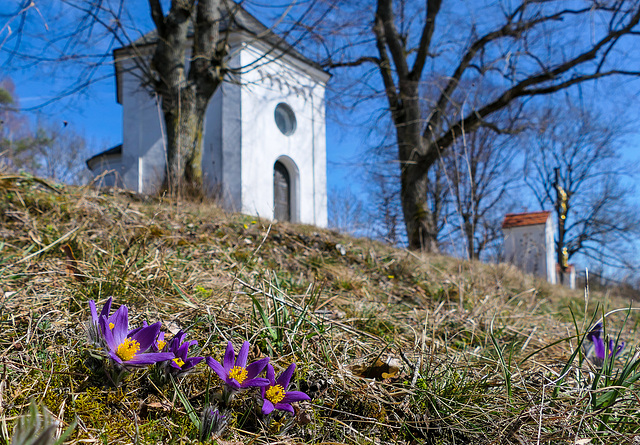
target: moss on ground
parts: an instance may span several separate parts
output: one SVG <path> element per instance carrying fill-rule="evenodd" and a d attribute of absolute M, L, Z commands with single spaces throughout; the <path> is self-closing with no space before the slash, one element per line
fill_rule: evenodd
<path fill-rule="evenodd" d="M 324 229 L 269 221 L 222 211 L 212 203 L 177 202 L 136 196 L 122 191 L 52 186 L 30 177 L 0 175 L 0 437 L 7 443 L 16 420 L 33 398 L 66 425 L 78 421 L 69 443 L 197 443 L 197 432 L 171 385 L 153 380 L 150 370 L 136 371 L 116 389 L 100 373 L 86 340 L 85 324 L 89 316 L 88 301 L 114 297 L 114 305 L 127 304 L 133 325 L 161 320 L 168 336 L 182 329 L 199 342 L 199 354 L 221 359 L 228 339 L 237 346 L 246 339 L 252 342 L 251 358 L 270 355 L 277 371 L 297 362 L 294 384 L 313 398 L 297 404 L 295 417 L 276 416 L 268 426 L 256 412 L 256 393 L 245 392 L 234 403 L 230 426 L 218 443 L 537 443 L 574 443 L 576 439 L 591 438 L 593 443 L 630 443 L 640 430 L 636 417 L 638 386 L 631 383 L 612 409 L 592 410 L 588 364 L 577 357 L 555 390 L 567 361 L 577 346 L 576 327 L 582 333 L 604 311 L 638 305 L 615 295 L 592 294 L 586 303 L 582 293 L 539 282 L 507 265 L 489 265 L 441 256 L 415 254 L 366 239 L 355 239 Z M 179 385 L 197 411 L 220 389 L 220 382 L 203 363 Z M 634 310 L 625 324 L 624 311 L 607 317 L 607 323 L 631 345 L 638 344 L 638 315 Z M 377 361 L 394 363 L 393 371 L 377 373 Z M 619 361 L 620 365 L 634 354 L 631 346 Z"/>

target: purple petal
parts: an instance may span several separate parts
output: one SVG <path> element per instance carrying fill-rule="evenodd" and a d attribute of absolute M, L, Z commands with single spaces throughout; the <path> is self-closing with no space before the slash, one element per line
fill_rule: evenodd
<path fill-rule="evenodd" d="M 176 356 L 176 357 L 180 357 L 183 361 L 186 360 L 188 353 L 188 343 L 183 343 L 182 345 L 177 348 L 173 351 Z"/>
<path fill-rule="evenodd" d="M 614 355 L 614 357 L 617 357 L 620 353 L 624 347 L 625 343 L 623 342 L 618 343 L 617 349 L 616 347 L 616 343 L 613 339 L 609 339 L 609 356 Z"/>
<path fill-rule="evenodd" d="M 121 364 L 123 364 L 123 362 L 121 358 L 114 353 L 116 352 L 109 352 L 110 357 L 115 361 Z"/>
<path fill-rule="evenodd" d="M 112 330 L 114 342 L 118 345 L 122 344 L 124 340 L 128 334 L 128 307 L 122 304 L 114 314 L 111 322 L 115 325 Z M 107 330 L 109 327 L 107 323 Z"/>
<path fill-rule="evenodd" d="M 148 353 L 136 354 L 133 359 L 123 362 L 127 365 L 140 366 L 147 365 L 168 360 L 172 360 L 174 357 L 173 353 L 166 352 L 164 353 Z"/>
<path fill-rule="evenodd" d="M 269 362 L 266 367 L 266 376 L 269 381 L 271 386 L 275 386 L 276 385 L 275 378 L 275 372 L 273 367 Z"/>
<path fill-rule="evenodd" d="M 287 411 L 291 413 L 291 414 L 295 414 L 293 407 L 289 404 L 284 402 L 280 402 L 276 404 L 275 405 L 275 409 L 283 411 Z"/>
<path fill-rule="evenodd" d="M 245 341 L 242 346 L 236 358 L 235 362 L 235 366 L 246 368 L 247 361 L 250 345 L 248 341 Z"/>
<path fill-rule="evenodd" d="M 206 362 L 209 367 L 218 375 L 218 377 L 224 381 L 226 381 L 228 376 L 228 372 L 219 362 L 215 360 L 211 357 L 206 357 Z"/>
<path fill-rule="evenodd" d="M 235 352 L 232 344 L 229 340 L 226 350 L 223 362 L 223 366 L 227 373 L 233 368 L 234 364 Z"/>
<path fill-rule="evenodd" d="M 230 387 L 234 390 L 238 390 L 245 386 L 241 386 L 234 378 L 226 378 L 225 380 L 225 384 Z"/>
<path fill-rule="evenodd" d="M 252 363 L 246 367 L 247 373 L 247 378 L 251 379 L 260 374 L 265 367 L 269 361 L 269 357 L 265 357 Z"/>
<path fill-rule="evenodd" d="M 311 400 L 309 396 L 305 393 L 300 391 L 286 391 L 285 396 L 281 402 L 282 403 L 290 403 L 305 400 Z"/>
<path fill-rule="evenodd" d="M 90 311 L 91 313 L 91 318 L 94 323 L 98 323 L 98 318 L 96 306 L 94 300 L 89 300 Z"/>
<path fill-rule="evenodd" d="M 594 342 L 594 338 L 600 338 L 600 337 L 602 330 L 602 323 L 600 322 L 598 323 L 592 327 L 587 335 L 587 339 Z"/>
<path fill-rule="evenodd" d="M 244 380 L 240 387 L 245 388 L 252 387 L 256 387 L 269 386 L 270 382 L 265 378 L 255 378 L 251 379 L 248 379 Z"/>
<path fill-rule="evenodd" d="M 605 349 L 604 340 L 598 337 L 596 337 L 593 342 L 595 351 L 596 357 L 600 359 L 604 359 L 605 355 Z"/>
<path fill-rule="evenodd" d="M 139 353 L 145 353 L 155 342 L 161 327 L 161 323 L 157 322 L 150 326 L 144 327 L 132 335 L 131 334 L 131 338 L 137 341 L 140 345 Z M 173 353 L 170 354 L 174 357 Z"/>
<path fill-rule="evenodd" d="M 182 344 L 186 335 L 186 334 L 184 331 L 180 330 L 173 338 L 173 340 L 175 340 L 177 344 Z"/>
<path fill-rule="evenodd" d="M 286 391 L 294 372 L 296 367 L 295 363 L 292 363 L 278 378 L 276 382 L 277 384 L 281 385 L 284 390 Z"/>
<path fill-rule="evenodd" d="M 194 367 L 198 364 L 203 360 L 204 360 L 204 357 L 193 357 L 191 358 L 186 359 L 188 360 L 184 360 L 184 365 L 182 366 L 182 370 L 187 370 Z"/>
<path fill-rule="evenodd" d="M 117 349 L 118 343 L 116 343 L 114 339 L 112 330 L 109 328 L 107 319 L 104 315 L 99 318 L 99 323 L 105 342 L 107 346 L 110 351 L 114 351 Z"/>
<path fill-rule="evenodd" d="M 274 409 L 275 407 L 272 402 L 267 399 L 264 399 L 264 401 L 262 409 L 262 413 L 263 415 L 267 415 L 271 413 Z"/>
<path fill-rule="evenodd" d="M 108 317 L 111 310 L 112 301 L 112 297 L 109 297 L 107 301 L 105 303 L 101 311 L 101 314 L 99 315 L 103 316 Z M 94 305 L 95 307 L 95 302 Z"/>

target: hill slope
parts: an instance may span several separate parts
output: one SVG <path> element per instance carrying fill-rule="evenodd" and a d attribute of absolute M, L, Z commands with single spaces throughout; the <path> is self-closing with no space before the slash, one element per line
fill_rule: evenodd
<path fill-rule="evenodd" d="M 32 398 L 65 424 L 78 420 L 69 443 L 197 443 L 198 431 L 187 411 L 190 405 L 198 413 L 215 400 L 225 410 L 229 426 L 217 439 L 218 443 L 577 443 L 632 443 L 640 428 L 636 415 L 638 400 L 633 345 L 602 371 L 577 351 L 587 329 L 607 310 L 627 307 L 629 302 L 571 291 L 539 282 L 507 265 L 488 265 L 433 255 L 419 255 L 367 240 L 350 238 L 330 231 L 226 213 L 209 203 L 183 203 L 143 198 L 122 192 L 64 188 L 31 177 L 0 175 L 0 346 L 3 368 L 0 386 L 0 428 L 5 441 L 10 437 L 17 420 Z M 294 404 L 296 416 L 262 416 L 260 391 L 242 391 L 227 407 L 217 399 L 221 382 L 204 362 L 178 381 L 179 391 L 154 368 L 138 370 L 125 377 L 119 386 L 110 381 L 87 338 L 88 300 L 101 303 L 112 295 L 115 309 L 122 304 L 128 306 L 130 327 L 161 320 L 168 339 L 182 329 L 200 344 L 189 351 L 221 361 L 228 341 L 239 347 L 245 339 L 251 341 L 250 361 L 269 355 L 277 374 L 293 362 L 298 366 L 290 388 L 306 392 L 312 399 Z M 605 329 L 635 346 L 637 312 L 621 311 L 606 317 Z M 619 375 L 624 365 L 629 374 L 617 381 L 606 376 Z"/>

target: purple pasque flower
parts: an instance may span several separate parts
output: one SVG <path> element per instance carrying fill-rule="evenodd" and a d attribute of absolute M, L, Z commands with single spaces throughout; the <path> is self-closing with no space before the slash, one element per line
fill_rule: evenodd
<path fill-rule="evenodd" d="M 161 331 L 160 331 L 156 339 L 153 343 L 152 348 L 154 352 L 160 352 L 163 350 L 167 343 L 164 339 L 165 335 L 165 333 Z"/>
<path fill-rule="evenodd" d="M 104 316 L 108 318 L 111 308 L 112 301 L 112 297 L 109 297 L 103 306 L 100 315 L 98 317 L 96 305 L 94 300 L 90 300 L 89 303 L 91 313 L 92 321 L 93 323 L 98 324 L 100 316 Z"/>
<path fill-rule="evenodd" d="M 113 322 L 109 316 L 111 309 L 112 301 L 112 297 L 109 297 L 105 303 L 99 315 L 98 316 L 96 305 L 94 300 L 90 300 L 89 304 L 91 315 L 88 325 L 88 333 L 89 341 L 95 345 L 100 347 L 104 346 L 103 341 L 104 337 L 99 324 L 99 319 L 104 316 L 108 319 L 109 323 Z"/>
<path fill-rule="evenodd" d="M 216 407 L 208 406 L 203 411 L 200 418 L 199 438 L 200 442 L 206 442 L 211 437 L 220 437 L 228 425 L 228 416 L 221 412 Z"/>
<path fill-rule="evenodd" d="M 270 383 L 268 379 L 255 377 L 261 373 L 269 361 L 268 357 L 256 361 L 247 366 L 247 362 L 250 345 L 248 341 L 244 342 L 236 357 L 232 343 L 229 340 L 222 365 L 211 357 L 206 357 L 206 362 L 211 369 L 225 382 L 225 387 L 232 392 L 245 388 L 266 386 Z"/>
<path fill-rule="evenodd" d="M 151 347 L 152 352 L 161 352 L 165 347 L 167 342 L 164 340 L 165 334 L 164 332 L 160 331 L 157 337 L 154 341 Z M 143 321 L 141 326 L 133 329 L 129 331 L 128 336 L 131 337 L 140 330 L 149 326 L 147 321 Z"/>
<path fill-rule="evenodd" d="M 598 366 L 601 366 L 605 358 L 605 340 L 603 337 L 603 327 L 601 322 L 599 322 L 591 328 L 586 337 L 593 345 L 593 350 L 595 354 L 594 360 Z M 608 339 L 608 356 L 618 357 L 625 345 L 625 341 L 621 341 L 617 343 L 612 339 Z"/>
<path fill-rule="evenodd" d="M 174 354 L 175 358 L 167 362 L 171 368 L 167 370 L 173 374 L 181 374 L 189 370 L 194 367 L 202 361 L 205 357 L 188 357 L 188 349 L 192 346 L 196 346 L 199 342 L 196 340 L 185 342 L 186 333 L 181 330 L 175 335 L 169 343 L 168 351 Z"/>
<path fill-rule="evenodd" d="M 112 360 L 123 367 L 140 367 L 167 360 L 173 359 L 174 355 L 170 352 L 163 353 L 159 352 L 146 352 L 151 348 L 157 337 L 161 326 L 160 322 L 131 331 L 128 328 L 128 308 L 123 304 L 113 315 L 109 320 L 106 316 L 101 316 L 99 320 L 101 329 L 104 336 L 104 342 L 109 355 Z"/>
<path fill-rule="evenodd" d="M 261 392 L 264 402 L 262 408 L 262 413 L 266 415 L 270 414 L 274 409 L 278 410 L 287 411 L 294 415 L 294 411 L 291 403 L 304 400 L 310 400 L 309 396 L 303 392 L 297 391 L 287 391 L 291 378 L 295 370 L 296 365 L 293 363 L 275 380 L 275 372 L 272 364 L 267 364 L 267 377 L 269 381 L 269 386 L 261 388 Z"/>

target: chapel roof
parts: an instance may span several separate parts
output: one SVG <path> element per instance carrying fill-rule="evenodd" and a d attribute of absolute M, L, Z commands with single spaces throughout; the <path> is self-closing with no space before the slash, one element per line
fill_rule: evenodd
<path fill-rule="evenodd" d="M 538 211 L 540 212 L 535 212 L 513 213 L 507 214 L 504 219 L 502 224 L 502 228 L 505 229 L 515 227 L 534 225 L 545 224 L 551 213 L 550 211 Z"/>
<path fill-rule="evenodd" d="M 93 172 L 96 163 L 110 156 L 122 156 L 122 144 L 120 144 L 115 146 L 97 154 L 86 160 L 87 167 Z"/>
<path fill-rule="evenodd" d="M 295 58 L 311 66 L 316 69 L 324 72 L 321 65 L 303 55 L 284 39 L 275 33 L 240 5 L 233 0 L 222 0 L 223 15 L 220 27 L 220 32 L 231 31 L 244 31 L 269 44 L 286 54 Z M 114 55 L 118 52 L 127 50 L 136 47 L 152 45 L 158 40 L 158 31 L 154 29 L 136 40 L 129 45 L 115 50 Z M 189 37 L 193 37 L 193 22 L 190 22 L 188 33 Z"/>

